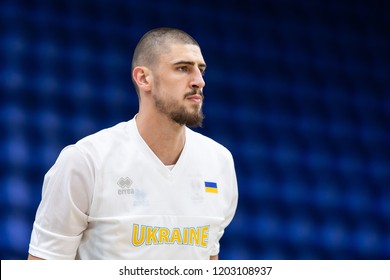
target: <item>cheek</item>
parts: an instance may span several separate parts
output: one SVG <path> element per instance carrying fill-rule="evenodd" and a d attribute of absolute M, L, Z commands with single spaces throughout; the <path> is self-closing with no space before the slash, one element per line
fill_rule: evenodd
<path fill-rule="evenodd" d="M 170 97 L 174 99 L 181 100 L 183 99 L 185 94 L 190 91 L 189 84 L 184 77 L 176 75 L 172 75 L 171 73 L 167 73 L 165 76 L 163 75 L 160 76 L 159 79 L 155 79 L 155 83 L 154 84 L 156 92 L 159 92 L 160 95 L 166 97 Z"/>
<path fill-rule="evenodd" d="M 182 100 L 186 92 L 186 88 L 182 86 L 178 83 L 176 83 L 167 85 L 166 86 L 163 90 L 163 94 L 166 95 L 167 98 L 169 98 L 177 100 Z M 188 89 L 187 90 L 188 92 Z"/>

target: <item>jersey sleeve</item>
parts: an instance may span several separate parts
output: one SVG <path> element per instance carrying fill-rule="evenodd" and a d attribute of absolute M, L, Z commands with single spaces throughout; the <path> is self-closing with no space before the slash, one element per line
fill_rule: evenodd
<path fill-rule="evenodd" d="M 212 256 L 219 254 L 220 248 L 220 242 L 219 242 L 223 235 L 226 227 L 230 224 L 235 214 L 237 208 L 238 200 L 238 190 L 236 174 L 234 165 L 234 161 L 232 155 L 228 153 L 229 156 L 228 161 L 229 164 L 227 173 L 229 177 L 228 179 L 229 183 L 229 189 L 227 197 L 226 195 L 226 200 L 227 205 L 223 221 L 220 225 L 219 230 L 217 236 L 217 242 L 212 246 L 211 253 Z"/>
<path fill-rule="evenodd" d="M 31 255 L 45 259 L 74 259 L 81 239 L 88 222 L 88 213 L 91 202 L 94 182 L 94 176 L 92 170 L 82 152 L 75 146 L 69 146 L 61 152 L 56 162 L 45 176 L 42 191 L 42 199 L 38 208 L 36 215 L 30 242 L 29 251 Z"/>

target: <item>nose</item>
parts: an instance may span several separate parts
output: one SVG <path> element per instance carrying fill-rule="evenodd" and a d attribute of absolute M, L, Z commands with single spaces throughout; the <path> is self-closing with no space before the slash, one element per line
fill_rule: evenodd
<path fill-rule="evenodd" d="M 191 82 L 191 87 L 195 89 L 201 89 L 205 86 L 205 82 L 203 78 L 203 76 L 200 70 L 198 69 L 197 69 L 194 74 L 193 78 Z"/>

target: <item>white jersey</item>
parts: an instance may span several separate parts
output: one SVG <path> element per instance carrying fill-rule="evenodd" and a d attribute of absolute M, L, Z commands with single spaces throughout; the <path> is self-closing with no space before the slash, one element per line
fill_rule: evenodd
<path fill-rule="evenodd" d="M 219 253 L 219 241 L 227 225 L 231 222 L 237 206 L 237 183 L 232 156 L 226 148 L 207 137 L 186 128 L 186 140 L 184 148 L 175 166 L 171 169 L 164 165 L 146 144 L 138 132 L 135 118 L 89 136 L 64 149 L 55 163 L 45 176 L 41 202 L 36 215 L 29 248 L 29 253 L 34 256 L 47 259 L 206 259 Z"/>

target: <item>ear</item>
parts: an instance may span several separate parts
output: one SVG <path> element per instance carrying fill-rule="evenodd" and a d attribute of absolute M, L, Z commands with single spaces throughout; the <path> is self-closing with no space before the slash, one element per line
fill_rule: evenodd
<path fill-rule="evenodd" d="M 148 67 L 136 66 L 138 67 L 135 67 L 132 74 L 133 76 L 133 78 L 140 90 L 145 91 L 150 91 L 151 89 L 151 83 L 152 77 L 150 69 L 146 68 Z"/>

